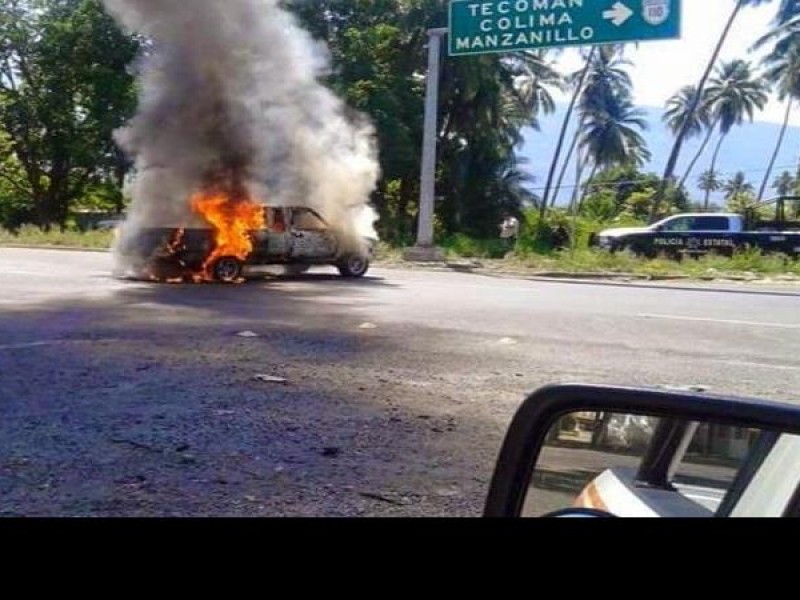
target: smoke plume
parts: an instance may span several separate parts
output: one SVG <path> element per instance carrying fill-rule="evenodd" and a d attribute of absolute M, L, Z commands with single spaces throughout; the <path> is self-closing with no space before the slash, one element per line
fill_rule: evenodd
<path fill-rule="evenodd" d="M 379 174 L 373 130 L 365 118 L 352 112 L 319 81 L 328 68 L 327 53 L 276 0 L 102 0 L 111 14 L 128 30 L 139 33 L 149 41 L 141 63 L 139 111 L 128 127 L 118 132 L 117 141 L 135 161 L 136 175 L 129 191 L 133 199 L 127 228 L 188 226 L 197 225 L 189 204 L 191 196 L 207 186 L 221 187 L 234 198 L 248 196 L 274 206 L 307 206 L 318 210 L 329 221 L 354 232 L 358 225 L 353 215 L 366 206 Z"/>

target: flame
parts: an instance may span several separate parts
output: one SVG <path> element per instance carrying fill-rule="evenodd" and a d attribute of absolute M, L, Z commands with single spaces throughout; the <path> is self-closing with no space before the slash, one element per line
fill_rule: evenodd
<path fill-rule="evenodd" d="M 214 235 L 215 249 L 206 260 L 202 269 L 202 277 L 208 281 L 212 280 L 211 270 L 215 262 L 221 257 L 234 257 L 245 262 L 254 250 L 253 241 L 250 232 L 266 228 L 263 206 L 247 198 L 238 200 L 221 193 L 211 192 L 200 192 L 191 199 L 192 210 L 212 226 Z"/>

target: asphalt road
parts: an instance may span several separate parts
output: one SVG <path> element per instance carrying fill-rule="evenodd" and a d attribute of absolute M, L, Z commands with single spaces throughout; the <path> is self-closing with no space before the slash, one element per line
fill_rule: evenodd
<path fill-rule="evenodd" d="M 800 403 L 800 290 L 753 290 L 740 286 L 721 291 L 662 286 L 647 287 L 560 283 L 420 270 L 375 269 L 364 282 L 346 281 L 323 269 L 302 278 L 265 280 L 241 286 L 163 286 L 113 280 L 108 254 L 0 249 L 0 515 L 149 516 L 241 515 L 266 516 L 470 516 L 479 514 L 506 426 L 525 395 L 544 384 L 568 381 L 627 384 L 699 385 L 714 391 Z M 258 380 L 257 375 L 284 378 L 286 383 Z"/>

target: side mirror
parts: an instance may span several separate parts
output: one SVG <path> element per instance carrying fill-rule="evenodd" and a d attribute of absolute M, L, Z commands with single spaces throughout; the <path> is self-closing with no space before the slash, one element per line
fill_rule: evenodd
<path fill-rule="evenodd" d="M 531 517 L 767 517 L 800 516 L 800 406 L 682 391 L 577 385 L 545 387 L 528 398 L 513 419 L 500 454 L 483 515 L 496 518 Z"/>

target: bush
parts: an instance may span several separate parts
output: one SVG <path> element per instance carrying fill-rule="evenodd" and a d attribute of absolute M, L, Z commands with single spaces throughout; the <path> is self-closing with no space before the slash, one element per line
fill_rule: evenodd
<path fill-rule="evenodd" d="M 503 258 L 507 252 L 506 242 L 500 238 L 494 239 L 479 239 L 473 238 L 464 234 L 454 234 L 444 238 L 440 245 L 446 250 L 448 254 L 466 258 L 473 258 L 496 259 Z"/>
<path fill-rule="evenodd" d="M 56 230 L 46 232 L 35 226 L 27 225 L 20 228 L 18 232 L 13 233 L 0 228 L 0 244 L 16 244 L 38 246 L 53 246 L 72 247 L 92 249 L 106 249 L 111 247 L 114 235 L 112 231 L 91 231 L 83 233 L 73 230 L 60 231 Z"/>

